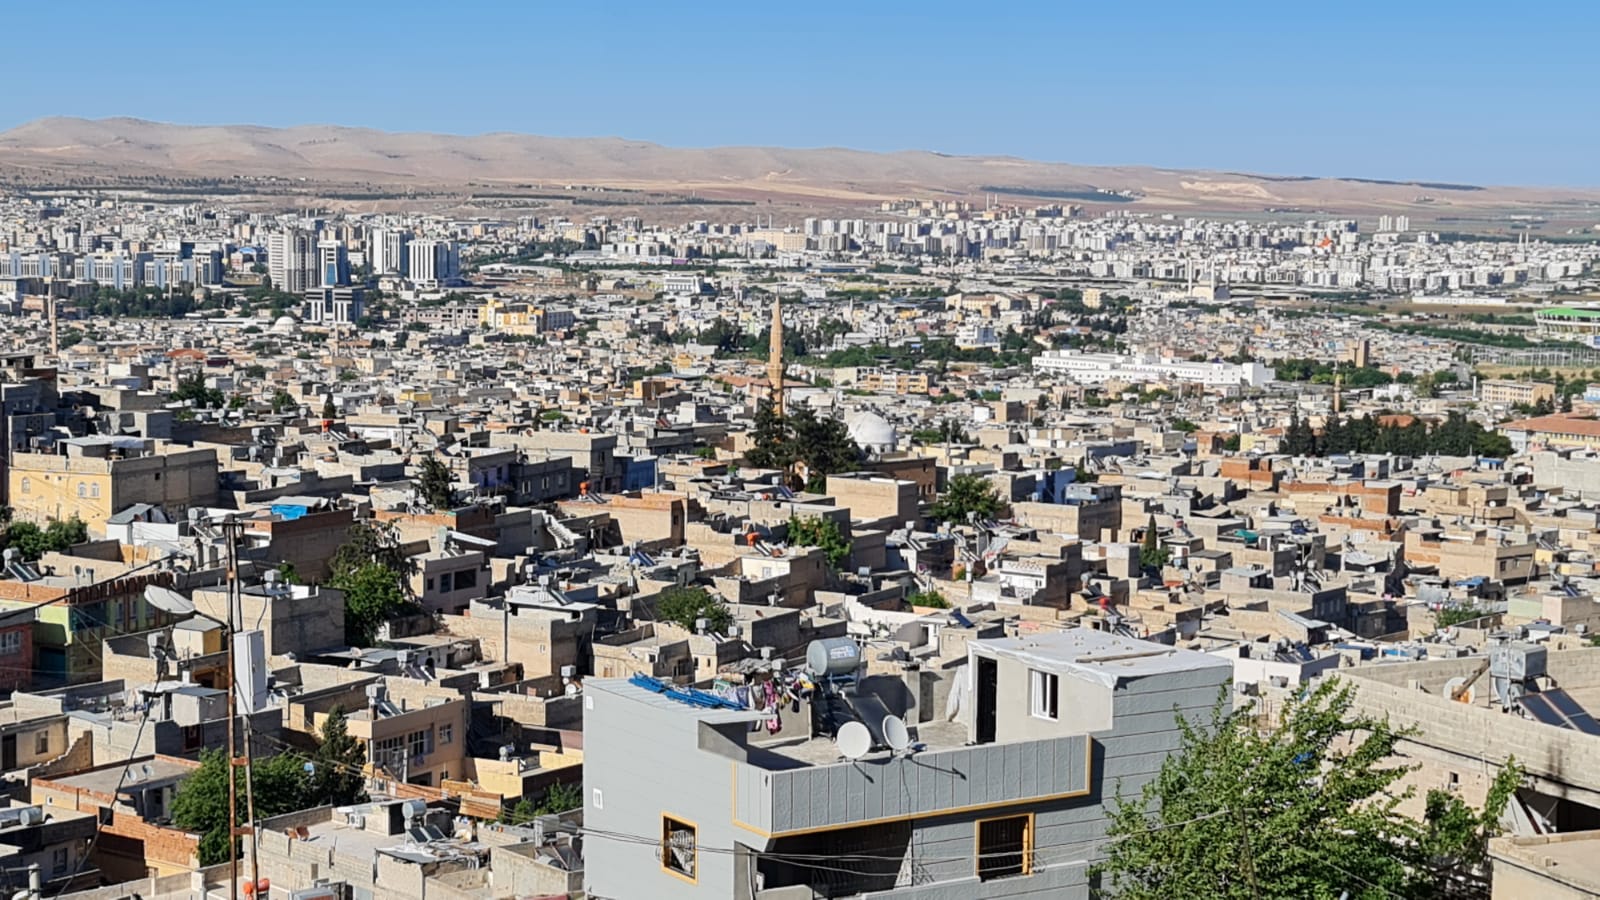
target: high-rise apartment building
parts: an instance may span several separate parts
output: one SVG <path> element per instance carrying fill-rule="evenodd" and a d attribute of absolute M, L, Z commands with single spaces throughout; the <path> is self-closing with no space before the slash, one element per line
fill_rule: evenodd
<path fill-rule="evenodd" d="M 267 240 L 268 272 L 273 287 L 284 292 L 300 294 L 317 285 L 318 274 L 317 270 L 318 256 L 316 243 L 312 234 L 293 229 L 269 235 Z"/>
<path fill-rule="evenodd" d="M 447 283 L 459 276 L 460 267 L 458 243 L 446 240 L 413 240 L 409 246 L 409 267 L 408 276 L 413 283 L 425 286 L 436 286 Z"/>
<path fill-rule="evenodd" d="M 346 246 L 340 241 L 331 241 L 325 240 L 318 243 L 318 286 L 329 287 L 347 286 L 350 281 L 350 269 Z"/>
<path fill-rule="evenodd" d="M 395 274 L 405 275 L 409 273 L 409 247 L 412 237 L 410 232 L 399 229 L 375 229 L 370 234 L 368 255 L 374 275 Z"/>

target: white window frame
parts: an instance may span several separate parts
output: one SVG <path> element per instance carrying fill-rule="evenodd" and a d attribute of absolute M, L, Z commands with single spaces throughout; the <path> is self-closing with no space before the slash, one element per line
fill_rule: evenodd
<path fill-rule="evenodd" d="M 1053 673 L 1035 669 L 1029 669 L 1029 695 L 1030 713 L 1033 717 L 1053 721 L 1059 721 L 1059 676 Z"/>

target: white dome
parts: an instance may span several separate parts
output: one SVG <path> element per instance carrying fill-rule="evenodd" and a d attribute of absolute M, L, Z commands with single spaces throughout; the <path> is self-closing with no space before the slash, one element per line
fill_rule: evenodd
<path fill-rule="evenodd" d="M 847 415 L 844 420 L 850 437 L 863 449 L 877 451 L 890 450 L 895 448 L 898 442 L 897 432 L 893 425 L 881 416 L 869 411 L 859 411 Z"/>
<path fill-rule="evenodd" d="M 284 315 L 277 318 L 270 329 L 275 332 L 291 332 L 297 330 L 299 324 L 292 316 Z"/>

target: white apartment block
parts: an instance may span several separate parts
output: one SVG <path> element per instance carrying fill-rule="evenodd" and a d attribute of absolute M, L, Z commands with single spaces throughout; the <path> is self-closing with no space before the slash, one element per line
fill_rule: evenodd
<path fill-rule="evenodd" d="M 1039 372 L 1060 375 L 1080 384 L 1101 384 L 1112 381 L 1136 383 L 1159 381 L 1164 382 L 1195 383 L 1217 387 L 1234 386 L 1263 387 L 1272 380 L 1272 371 L 1260 363 L 1244 363 L 1168 361 L 1153 357 L 1055 350 L 1042 353 L 1033 358 L 1033 367 Z"/>

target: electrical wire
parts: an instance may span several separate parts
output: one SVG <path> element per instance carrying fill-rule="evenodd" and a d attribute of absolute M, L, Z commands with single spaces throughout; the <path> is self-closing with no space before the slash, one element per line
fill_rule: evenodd
<path fill-rule="evenodd" d="M 111 805 L 105 808 L 114 811 L 118 796 L 125 782 L 134 758 L 139 755 L 139 748 L 146 725 L 149 721 L 153 702 L 146 701 L 140 723 L 129 756 L 125 761 L 115 789 L 111 795 Z M 62 883 L 53 896 L 53 900 L 62 896 L 70 884 L 82 873 L 83 867 L 88 861 L 92 854 L 104 829 L 104 824 L 96 813 L 96 829 L 86 849 L 71 873 Z"/>

